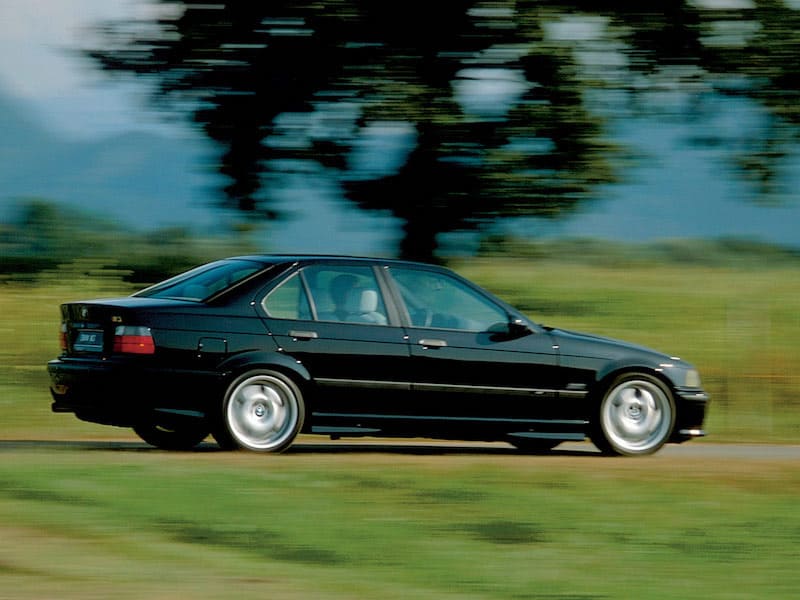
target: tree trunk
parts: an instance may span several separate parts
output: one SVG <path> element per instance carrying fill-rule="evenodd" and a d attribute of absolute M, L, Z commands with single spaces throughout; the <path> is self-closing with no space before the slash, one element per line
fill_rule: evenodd
<path fill-rule="evenodd" d="M 441 262 L 436 258 L 437 242 L 437 232 L 430 222 L 416 218 L 406 221 L 403 227 L 404 235 L 400 243 L 399 252 L 399 258 L 406 260 L 410 260 L 428 263 L 436 263 Z"/>

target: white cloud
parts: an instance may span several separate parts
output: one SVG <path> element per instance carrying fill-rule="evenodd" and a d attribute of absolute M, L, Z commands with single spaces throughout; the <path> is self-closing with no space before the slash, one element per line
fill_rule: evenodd
<path fill-rule="evenodd" d="M 78 57 L 70 52 L 79 49 L 87 28 L 90 24 L 130 13 L 131 2 L 126 0 L 4 0 L 0 5 L 0 82 L 15 96 L 26 98 L 51 96 L 87 82 L 92 78 Z"/>
<path fill-rule="evenodd" d="M 140 83 L 121 83 L 110 79 L 79 54 L 89 43 L 91 27 L 105 21 L 134 18 L 148 18 L 158 9 L 150 3 L 131 0 L 0 0 L 0 91 L 23 101 L 47 127 L 73 136 L 93 137 L 117 130 L 151 128 L 157 119 L 141 114 L 145 87 Z"/>

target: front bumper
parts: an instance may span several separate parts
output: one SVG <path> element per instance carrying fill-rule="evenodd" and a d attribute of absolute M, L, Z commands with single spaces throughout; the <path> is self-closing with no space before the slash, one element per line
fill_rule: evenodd
<path fill-rule="evenodd" d="M 703 425 L 706 415 L 710 398 L 709 394 L 698 388 L 679 388 L 675 390 L 677 405 L 677 419 L 672 441 L 684 441 L 698 437 L 702 437 L 706 435 Z"/>

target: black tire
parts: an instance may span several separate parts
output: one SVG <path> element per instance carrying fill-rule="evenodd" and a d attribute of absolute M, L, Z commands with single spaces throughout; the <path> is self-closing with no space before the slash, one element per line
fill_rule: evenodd
<path fill-rule="evenodd" d="M 632 372 L 623 374 L 614 379 L 608 387 L 600 403 L 593 428 L 592 441 L 603 453 L 630 456 L 652 454 L 661 448 L 670 438 L 675 424 L 676 410 L 673 396 L 669 388 L 659 379 L 646 373 Z"/>
<path fill-rule="evenodd" d="M 211 434 L 213 438 L 217 443 L 220 449 L 225 451 L 238 450 L 240 447 L 233 438 L 224 423 L 220 422 L 212 431 Z"/>
<path fill-rule="evenodd" d="M 190 423 L 173 426 L 169 426 L 152 423 L 142 423 L 134 426 L 133 429 L 140 438 L 147 443 L 158 448 L 168 450 L 188 450 L 194 448 L 208 436 L 209 432 L 206 423 Z"/>
<path fill-rule="evenodd" d="M 280 452 L 289 447 L 303 426 L 305 415 L 305 405 L 301 391 L 293 381 L 281 373 L 264 369 L 259 369 L 247 372 L 239 376 L 228 386 L 223 403 L 222 418 L 231 441 L 240 447 L 259 452 Z"/>
<path fill-rule="evenodd" d="M 509 438 L 507 441 L 523 454 L 546 454 L 561 443 L 561 440 L 540 439 L 528 438 Z"/>

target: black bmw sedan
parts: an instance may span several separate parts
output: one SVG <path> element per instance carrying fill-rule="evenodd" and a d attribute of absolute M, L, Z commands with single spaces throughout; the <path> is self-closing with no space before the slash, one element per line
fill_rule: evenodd
<path fill-rule="evenodd" d="M 631 455 L 651 454 L 668 442 L 682 442 L 701 435 L 708 397 L 693 366 L 677 358 L 624 342 L 539 325 L 488 292 L 443 267 L 401 261 L 344 257 L 263 255 L 236 257 L 209 263 L 124 298 L 65 303 L 61 307 L 61 356 L 48 363 L 54 412 L 68 412 L 85 421 L 131 428 L 147 443 L 166 449 L 190 449 L 211 434 L 222 447 L 277 452 L 286 449 L 300 432 L 339 437 L 370 436 L 506 441 L 524 451 L 546 450 L 568 440 L 590 440 L 605 453 Z"/>

